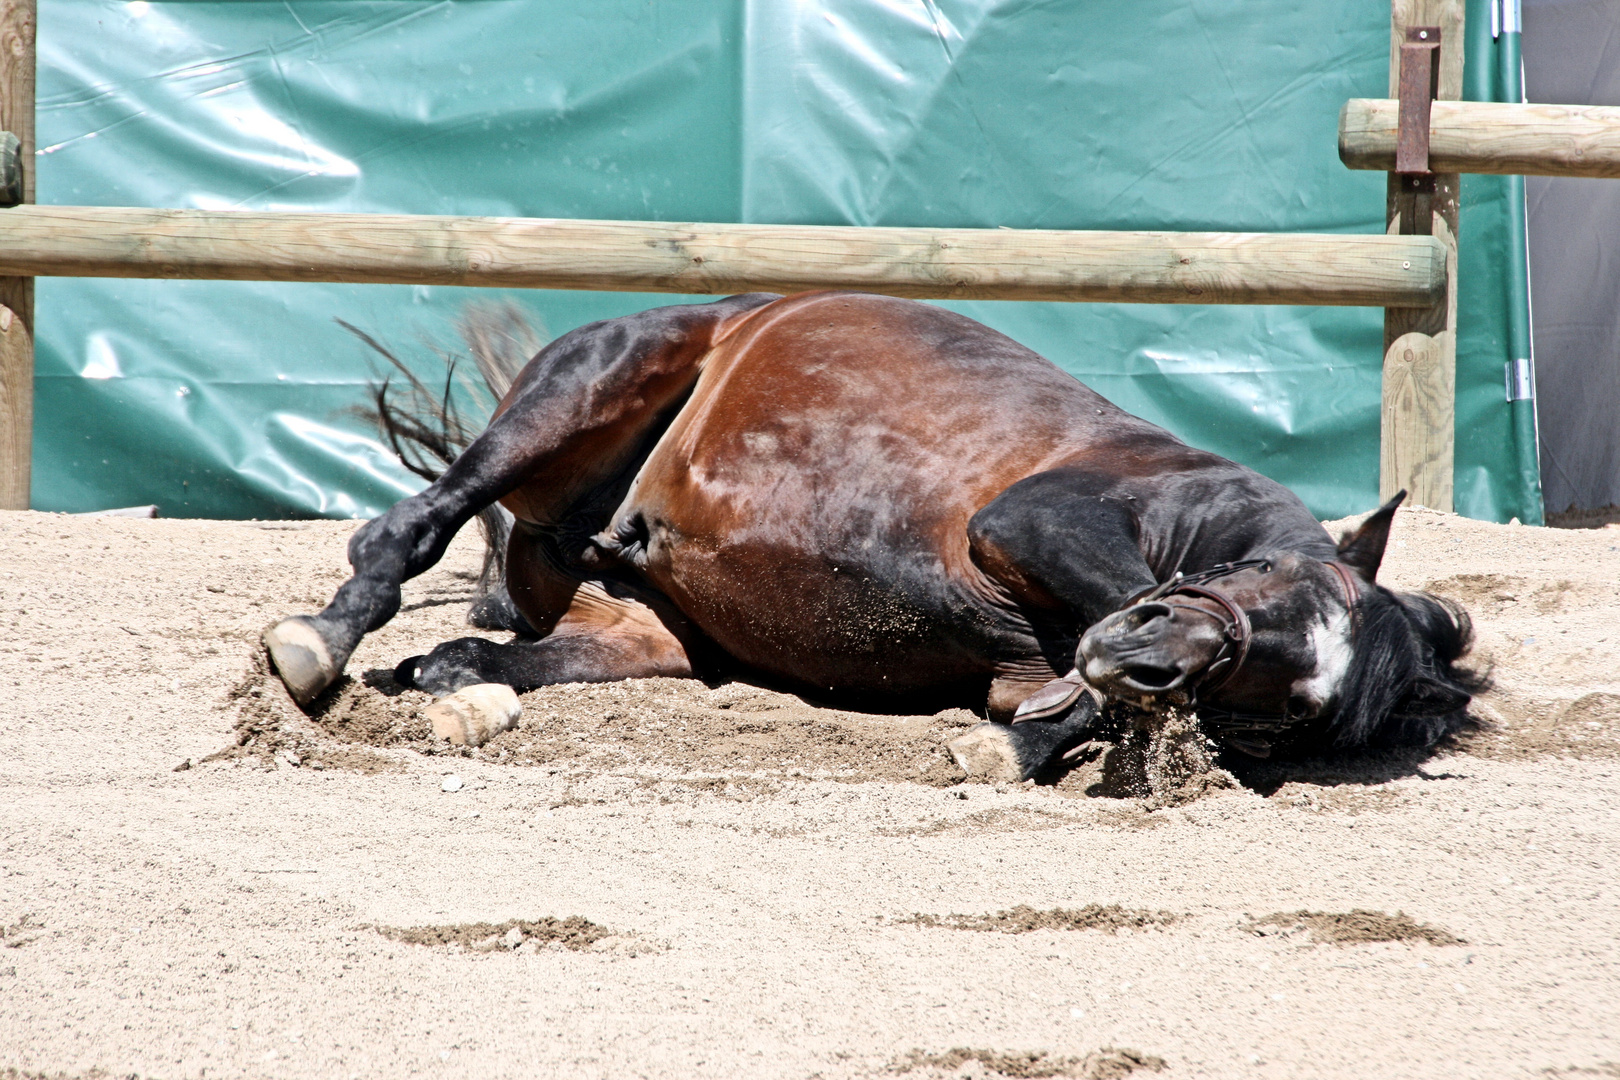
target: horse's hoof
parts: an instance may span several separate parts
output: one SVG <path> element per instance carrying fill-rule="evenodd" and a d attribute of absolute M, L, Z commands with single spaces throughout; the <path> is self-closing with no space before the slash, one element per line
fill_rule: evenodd
<path fill-rule="evenodd" d="M 971 778 L 999 781 L 1020 781 L 1027 778 L 1028 770 L 1025 762 L 1021 760 L 1020 748 L 1008 725 L 994 722 L 983 722 L 948 742 L 947 748 L 959 767 Z"/>
<path fill-rule="evenodd" d="M 521 716 L 522 706 L 512 688 L 504 684 L 486 683 L 466 687 L 440 699 L 423 711 L 425 716 L 431 723 L 434 735 L 457 745 L 479 746 L 496 735 L 516 726 Z"/>
<path fill-rule="evenodd" d="M 281 621 L 263 634 L 263 641 L 274 667 L 297 704 L 306 705 L 337 678 L 341 669 L 333 660 L 325 641 L 308 617 L 296 616 Z"/>

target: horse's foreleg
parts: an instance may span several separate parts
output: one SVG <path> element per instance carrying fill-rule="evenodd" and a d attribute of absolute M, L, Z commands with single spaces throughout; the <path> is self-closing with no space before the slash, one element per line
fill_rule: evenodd
<path fill-rule="evenodd" d="M 515 692 L 558 683 L 615 681 L 631 678 L 691 676 L 694 670 L 685 644 L 670 627 L 682 625 L 680 618 L 663 599 L 608 582 L 578 582 L 566 611 L 548 635 L 540 640 L 500 643 L 474 637 L 444 643 L 428 654 L 405 659 L 395 671 L 396 682 L 444 696 L 425 711 L 435 734 L 457 744 L 477 745 L 516 724 L 521 711 Z"/>
<path fill-rule="evenodd" d="M 1032 621 L 1061 624 L 1065 640 L 1074 640 L 1091 624 L 1113 611 L 1131 594 L 1156 583 L 1137 540 L 1137 524 L 1128 500 L 1113 495 L 1110 481 L 1073 468 L 1059 468 L 1031 476 L 1009 487 L 972 517 L 967 531 L 975 564 L 1027 609 Z M 1028 780 L 1060 769 L 1064 754 L 1087 738 L 1100 716 L 1101 696 L 1075 672 L 1043 684 L 1028 678 L 1028 670 L 995 680 L 986 706 L 993 719 L 952 740 L 948 747 L 960 766 L 971 775 L 1004 780 Z"/>
<path fill-rule="evenodd" d="M 338 677 L 363 635 L 384 625 L 400 608 L 402 583 L 428 569 L 439 560 L 456 532 L 493 497 L 487 492 L 500 484 L 469 482 L 468 471 L 452 468 L 439 481 L 364 525 L 351 540 L 347 551 L 354 573 L 319 615 L 286 618 L 265 633 L 264 642 L 273 664 L 297 703 L 307 704 Z"/>
<path fill-rule="evenodd" d="M 1071 468 L 1058 468 L 1029 477 L 1010 486 L 974 515 L 968 526 L 970 547 L 976 564 L 1023 602 L 1040 611 L 1065 611 L 1081 631 L 1117 609 L 1130 594 L 1157 583 L 1138 542 L 1138 528 L 1130 502 L 1111 493 L 1111 481 Z"/>
<path fill-rule="evenodd" d="M 947 747 L 957 764 L 971 777 L 1014 782 L 1053 776 L 1064 768 L 1064 755 L 1091 736 L 1101 711 L 1095 698 L 1088 694 L 1080 698 L 1063 713 L 1050 719 L 1032 720 L 1010 724 L 992 721 L 982 723 L 948 742 Z"/>
<path fill-rule="evenodd" d="M 628 678 L 690 677 L 694 668 L 685 641 L 671 627 L 684 628 L 683 619 L 661 598 L 611 582 L 577 582 L 567 610 L 543 639 L 502 643 L 476 637 L 462 638 L 439 645 L 427 655 L 408 658 L 394 672 L 398 683 L 439 695 L 452 694 L 472 685 L 500 683 L 520 692 L 558 683 L 616 681 Z"/>

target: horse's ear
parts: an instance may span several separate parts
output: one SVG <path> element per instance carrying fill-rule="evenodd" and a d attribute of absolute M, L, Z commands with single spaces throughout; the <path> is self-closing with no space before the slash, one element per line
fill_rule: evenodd
<path fill-rule="evenodd" d="M 1354 532 L 1347 531 L 1340 539 L 1337 549 L 1338 560 L 1359 572 L 1368 583 L 1374 581 L 1385 551 L 1394 514 L 1408 493 L 1403 489 L 1366 519 Z"/>

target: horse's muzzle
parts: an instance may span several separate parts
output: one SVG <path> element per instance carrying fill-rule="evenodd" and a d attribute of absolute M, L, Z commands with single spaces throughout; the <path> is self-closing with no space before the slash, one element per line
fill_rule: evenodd
<path fill-rule="evenodd" d="M 1197 610 L 1181 604 L 1145 602 L 1117 611 L 1091 627 L 1081 639 L 1076 660 L 1087 681 L 1110 696 L 1131 697 L 1152 696 L 1183 689 L 1215 661 L 1222 649 L 1223 638 L 1216 618 L 1203 618 Z"/>

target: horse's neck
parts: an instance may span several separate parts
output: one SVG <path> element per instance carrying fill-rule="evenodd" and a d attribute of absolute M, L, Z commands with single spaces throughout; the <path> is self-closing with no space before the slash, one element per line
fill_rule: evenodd
<path fill-rule="evenodd" d="M 1240 505 L 1193 505 L 1178 507 L 1175 512 L 1144 522 L 1143 549 L 1153 570 L 1162 581 L 1178 572 L 1191 572 L 1227 562 L 1269 557 L 1288 551 L 1324 561 L 1334 555 L 1335 545 L 1323 526 L 1290 494 L 1286 500 L 1249 500 Z"/>

